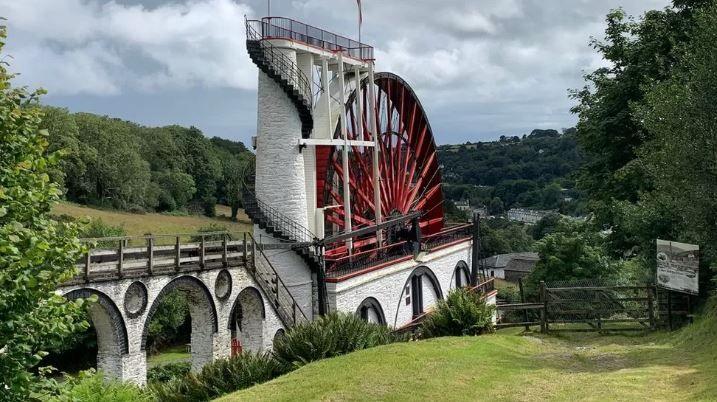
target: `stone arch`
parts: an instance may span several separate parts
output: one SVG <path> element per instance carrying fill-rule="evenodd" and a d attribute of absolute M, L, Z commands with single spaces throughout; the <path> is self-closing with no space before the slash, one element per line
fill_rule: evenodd
<path fill-rule="evenodd" d="M 277 340 L 278 339 L 286 335 L 286 333 L 284 329 L 283 328 L 279 328 L 275 333 L 273 337 L 273 344 L 275 344 Z"/>
<path fill-rule="evenodd" d="M 357 309 L 356 314 L 367 321 L 383 325 L 386 325 L 385 315 L 382 307 L 378 300 L 373 297 L 368 297 L 363 300 Z"/>
<path fill-rule="evenodd" d="M 412 271 L 405 283 L 402 289 L 402 293 L 397 306 L 394 326 L 398 324 L 399 314 L 402 310 L 402 304 L 411 305 L 412 311 L 412 319 L 423 313 L 425 308 L 431 305 L 439 300 L 443 299 L 443 293 L 438 279 L 433 271 L 426 266 L 419 266 Z M 419 293 L 425 293 L 423 298 L 415 292 L 420 289 Z"/>
<path fill-rule="evenodd" d="M 148 333 L 151 320 L 162 299 L 169 293 L 175 290 L 183 292 L 188 300 L 191 323 L 191 350 L 192 370 L 197 371 L 206 364 L 213 360 L 213 335 L 218 332 L 218 324 L 216 307 L 211 293 L 205 284 L 198 278 L 191 276 L 181 276 L 174 279 L 164 286 L 152 303 L 145 319 L 141 342 L 141 350 L 146 351 Z"/>
<path fill-rule="evenodd" d="M 232 335 L 232 339 L 238 339 L 243 350 L 255 351 L 259 351 L 263 349 L 263 334 L 264 320 L 266 316 L 264 301 L 260 291 L 252 286 L 243 289 L 236 297 L 229 316 L 228 325 Z"/>
<path fill-rule="evenodd" d="M 452 276 L 450 284 L 452 288 L 457 288 L 464 287 L 470 285 L 470 274 L 468 266 L 465 261 L 462 260 L 457 263 Z"/>
<path fill-rule="evenodd" d="M 96 331 L 98 351 L 97 356 L 97 369 L 104 372 L 107 377 L 123 379 L 123 371 L 122 356 L 128 354 L 129 350 L 128 334 L 124 319 L 119 309 L 109 296 L 97 290 L 88 288 L 83 288 L 71 291 L 64 295 L 67 299 L 72 300 L 81 298 L 86 299 L 92 296 L 97 296 L 97 301 L 89 305 L 89 314 Z"/>

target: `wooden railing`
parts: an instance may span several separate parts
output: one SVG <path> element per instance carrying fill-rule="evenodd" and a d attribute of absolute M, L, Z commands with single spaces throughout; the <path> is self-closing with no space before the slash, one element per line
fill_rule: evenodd
<path fill-rule="evenodd" d="M 218 268 L 230 266 L 244 265 L 249 256 L 247 233 L 214 232 L 209 233 L 143 236 L 137 237 L 115 237 L 91 239 L 82 239 L 82 241 L 89 244 L 89 250 L 77 264 L 79 274 L 68 283 L 96 282 L 126 278 Z"/>

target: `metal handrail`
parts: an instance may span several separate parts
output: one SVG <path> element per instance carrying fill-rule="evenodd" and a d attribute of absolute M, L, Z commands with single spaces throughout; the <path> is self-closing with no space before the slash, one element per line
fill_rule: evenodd
<path fill-rule="evenodd" d="M 293 296 L 268 258 L 264 253 L 261 247 L 256 247 L 257 242 L 253 235 L 249 234 L 248 235 L 254 245 L 253 249 L 252 258 L 254 263 L 253 268 L 250 272 L 254 275 L 263 275 L 269 278 L 254 278 L 255 280 L 264 291 L 267 296 L 274 294 L 276 295 L 275 303 L 276 308 L 285 324 L 290 323 L 295 326 L 300 321 L 305 323 L 309 321 L 305 314 L 296 301 Z M 269 283 L 275 284 L 275 289 L 267 289 Z M 291 305 L 291 310 L 287 311 L 287 305 Z M 260 263 L 262 264 L 257 264 L 257 257 Z M 263 268 L 263 271 L 258 271 Z"/>
<path fill-rule="evenodd" d="M 263 37 L 267 39 L 288 39 L 302 42 L 309 45 L 336 52 L 340 52 L 351 58 L 362 60 L 374 60 L 374 51 L 373 47 L 368 45 L 334 33 L 285 17 L 265 17 L 258 21 L 265 25 L 266 29 L 262 31 Z"/>
<path fill-rule="evenodd" d="M 281 76 L 285 80 L 295 88 L 303 98 L 306 103 L 307 107 L 311 108 L 313 96 L 310 83 L 308 79 L 305 75 L 291 59 L 268 42 L 262 40 L 265 36 L 259 33 L 252 25 L 260 24 L 262 32 L 264 31 L 264 22 L 256 20 L 245 20 L 247 41 L 257 41 L 261 48 L 265 59 Z"/>
<path fill-rule="evenodd" d="M 318 239 L 310 230 L 291 218 L 285 215 L 267 203 L 261 200 L 247 186 L 245 188 L 243 200 L 245 208 L 254 206 L 266 217 L 270 224 L 289 237 L 292 241 L 302 243 L 311 243 Z M 255 204 L 253 205 L 246 205 L 248 204 Z"/>

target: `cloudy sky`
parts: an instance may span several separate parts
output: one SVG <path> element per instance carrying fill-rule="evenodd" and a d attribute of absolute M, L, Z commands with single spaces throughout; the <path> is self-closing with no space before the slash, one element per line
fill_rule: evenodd
<path fill-rule="evenodd" d="M 179 124 L 196 126 L 209 135 L 248 141 L 256 128 L 256 91 L 257 71 L 245 51 L 243 17 L 261 17 L 267 14 L 267 0 L 0 0 L 0 15 L 8 19 L 9 38 L 6 50 L 12 70 L 21 72 L 16 83 L 48 89 L 45 103 L 132 120 L 147 125 Z M 520 135 L 534 128 L 566 128 L 576 123 L 566 91 L 583 85 L 582 74 L 604 63 L 587 44 L 591 36 L 602 37 L 605 13 L 621 5 L 630 14 L 639 15 L 648 10 L 667 6 L 667 0 L 363 0 L 363 41 L 376 47 L 377 70 L 398 73 L 411 84 L 426 109 L 438 142 L 444 144 L 497 138 L 501 135 Z M 272 0 L 272 15 L 291 17 L 348 36 L 357 36 L 357 13 L 355 0 Z"/>

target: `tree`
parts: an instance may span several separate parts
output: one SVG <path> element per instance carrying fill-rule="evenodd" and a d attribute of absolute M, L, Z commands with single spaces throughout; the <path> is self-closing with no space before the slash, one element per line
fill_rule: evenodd
<path fill-rule="evenodd" d="M 504 209 L 503 203 L 500 198 L 496 197 L 492 198 L 488 206 L 488 212 L 492 215 L 498 215 L 503 213 Z"/>
<path fill-rule="evenodd" d="M 643 165 L 637 161 L 637 151 L 652 135 L 636 115 L 636 111 L 645 101 L 645 96 L 654 85 L 669 78 L 683 46 L 689 40 L 694 24 L 694 13 L 711 0 L 684 0 L 674 2 L 674 7 L 658 11 L 650 11 L 638 22 L 626 16 L 622 9 L 614 10 L 608 14 L 604 41 L 593 40 L 592 45 L 610 64 L 584 76 L 588 84 L 581 90 L 573 92 L 573 97 L 580 103 L 572 110 L 580 116 L 577 128 L 578 140 L 587 160 L 581 172 L 578 182 L 593 202 L 591 207 L 597 214 L 597 223 L 604 226 L 612 226 L 612 204 L 614 200 L 636 201 L 640 192 L 649 191 L 653 184 Z"/>
<path fill-rule="evenodd" d="M 640 111 L 646 128 L 651 134 L 651 139 L 642 146 L 638 153 L 646 171 L 654 184 L 654 191 L 641 197 L 641 203 L 653 206 L 663 206 L 663 221 L 674 223 L 669 228 L 680 241 L 694 242 L 701 245 L 704 263 L 717 262 L 717 222 L 714 218 L 717 207 L 717 75 L 714 70 L 717 65 L 717 3 L 696 14 L 694 33 L 680 58 L 674 73 L 670 79 L 658 85 L 648 94 L 646 104 Z M 642 248 L 652 249 L 647 244 L 643 243 Z"/>
<path fill-rule="evenodd" d="M 31 392 L 39 392 L 46 383 L 40 374 L 35 374 L 31 370 L 45 354 L 44 349 L 75 331 L 86 327 L 86 322 L 78 319 L 82 302 L 70 302 L 55 293 L 56 286 L 74 275 L 74 262 L 81 256 L 83 249 L 77 238 L 78 226 L 54 221 L 49 216 L 51 207 L 58 199 L 60 192 L 58 186 L 50 181 L 49 173 L 58 163 L 58 154 L 45 155 L 48 144 L 48 132 L 38 130 L 42 115 L 38 102 L 42 91 L 29 92 L 23 88 L 13 88 L 10 82 L 14 75 L 7 72 L 6 64 L 0 63 L 0 164 L 0 290 L 0 387 L 0 394 L 3 400 L 29 400 Z M 6 29 L 3 25 L 0 29 L 0 52 L 5 44 Z"/>
<path fill-rule="evenodd" d="M 610 258 L 605 251 L 603 239 L 586 224 L 563 221 L 558 230 L 537 242 L 535 247 L 539 254 L 540 260 L 526 282 L 532 294 L 537 289 L 540 281 L 551 282 L 569 280 L 607 278 L 616 277 L 619 272 L 620 265 Z"/>

